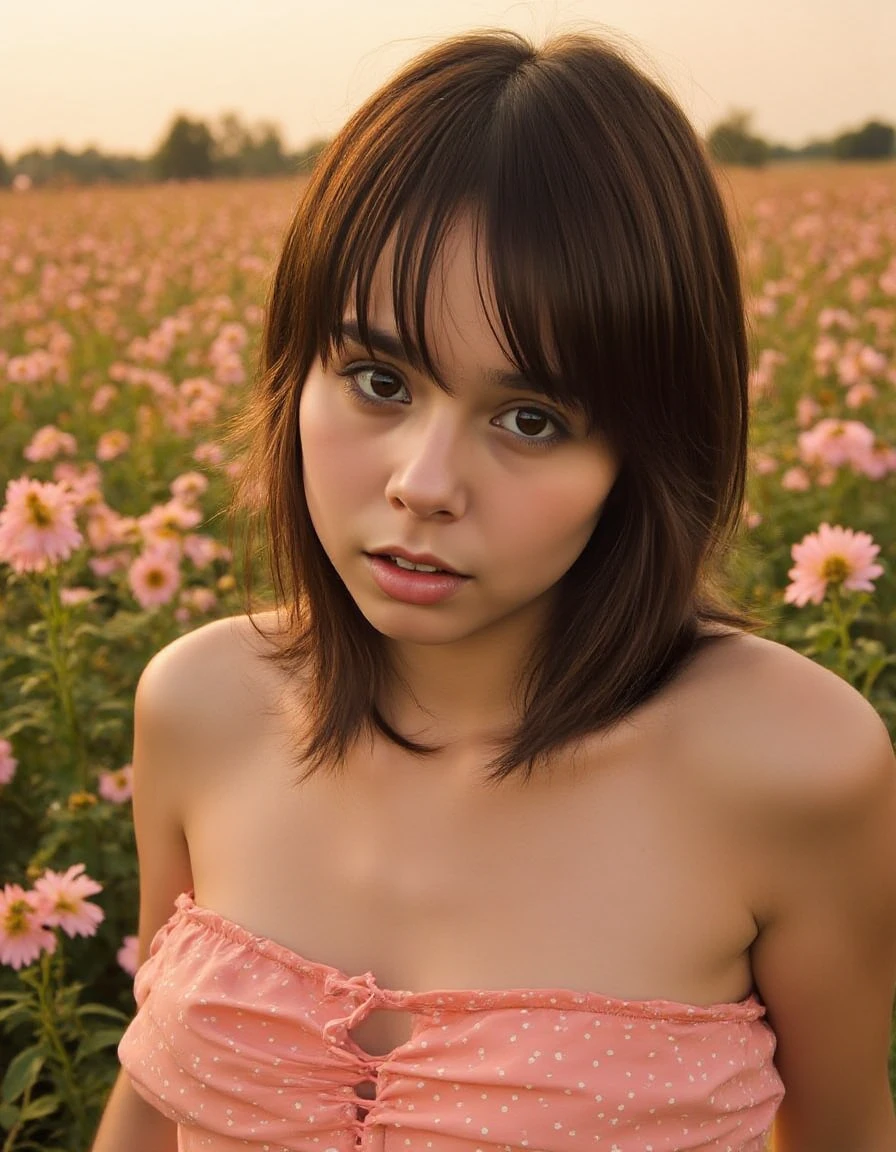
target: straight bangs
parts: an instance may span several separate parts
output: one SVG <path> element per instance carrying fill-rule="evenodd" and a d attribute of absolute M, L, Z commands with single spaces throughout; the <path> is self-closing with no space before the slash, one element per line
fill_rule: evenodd
<path fill-rule="evenodd" d="M 715 563 L 739 521 L 746 472 L 748 358 L 739 271 L 724 206 L 699 140 L 674 102 L 612 47 L 586 35 L 561 36 L 538 50 L 513 33 L 470 34 L 444 43 L 414 61 L 364 105 L 322 155 L 295 215 L 271 289 L 258 390 L 246 423 L 254 439 L 246 483 L 264 497 L 275 589 L 290 621 L 278 658 L 290 671 L 310 670 L 312 720 L 302 759 L 310 771 L 339 762 L 362 731 L 376 728 L 400 746 L 421 754 L 430 751 L 392 730 L 377 708 L 390 673 L 382 638 L 363 617 L 321 549 L 305 503 L 298 412 L 302 386 L 316 358 L 327 364 L 350 318 L 371 351 L 373 283 L 390 282 L 394 324 L 408 361 L 447 388 L 427 337 L 426 316 L 441 253 L 453 227 L 470 224 L 476 244 L 480 300 L 498 341 L 518 370 L 555 402 L 579 410 L 621 459 L 621 470 L 588 546 L 563 581 L 551 627 L 521 677 L 526 720 L 491 767 L 496 781 L 520 767 L 527 773 L 561 744 L 618 721 L 667 681 L 697 648 L 700 623 L 753 628 L 757 623 L 726 605 L 714 588 Z"/>
<path fill-rule="evenodd" d="M 442 383 L 426 334 L 426 305 L 431 278 L 446 237 L 462 219 L 472 224 L 480 261 L 480 297 L 495 334 L 513 364 L 553 401 L 579 409 L 616 450 L 638 467 L 683 440 L 707 471 L 706 526 L 717 520 L 717 484 L 727 473 L 745 435 L 746 339 L 737 329 L 742 306 L 737 267 L 718 190 L 707 166 L 694 168 L 693 153 L 700 146 L 681 112 L 652 81 L 630 92 L 632 66 L 612 49 L 577 35 L 559 39 L 541 53 L 511 34 L 464 38 L 432 52 L 429 67 L 412 67 L 362 109 L 324 153 L 296 222 L 303 251 L 304 283 L 294 281 L 294 323 L 301 313 L 306 357 L 311 347 L 325 363 L 340 340 L 343 318 L 351 313 L 368 346 L 373 276 L 388 273 L 396 328 L 410 363 Z M 736 520 L 744 478 L 735 476 L 725 496 L 725 521 Z M 626 118 L 642 126 L 628 133 L 619 121 L 620 98 L 628 100 Z M 675 402 L 683 375 L 688 377 L 687 405 Z M 644 421 L 644 409 L 660 407 L 655 421 Z M 712 341 L 723 326 L 735 339 Z"/>

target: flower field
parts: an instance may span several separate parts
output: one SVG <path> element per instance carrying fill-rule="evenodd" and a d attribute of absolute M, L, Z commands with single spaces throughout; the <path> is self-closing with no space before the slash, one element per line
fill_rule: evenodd
<path fill-rule="evenodd" d="M 253 373 L 267 282 L 297 189 L 285 182 L 0 193 L 0 970 L 0 1150 L 86 1150 L 116 1068 L 115 1045 L 130 1011 L 138 892 L 129 806 L 132 700 L 138 675 L 152 654 L 179 633 L 244 607 L 224 510 L 241 457 L 225 436 L 228 418 L 241 406 Z M 896 731 L 896 167 L 796 167 L 724 174 L 743 257 L 753 345 L 753 446 L 749 496 L 731 578 L 736 595 L 767 621 L 767 633 L 835 670 L 865 694 Z"/>

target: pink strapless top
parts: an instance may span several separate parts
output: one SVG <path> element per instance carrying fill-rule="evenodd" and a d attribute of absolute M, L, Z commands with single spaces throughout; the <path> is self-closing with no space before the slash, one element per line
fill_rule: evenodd
<path fill-rule="evenodd" d="M 764 1151 L 783 1087 L 772 1060 L 776 1041 L 755 996 L 740 1003 L 694 1006 L 659 1000 L 628 1001 L 585 992 L 552 989 L 397 991 L 379 988 L 371 972 L 356 976 L 304 959 L 280 944 L 261 938 L 183 895 L 172 918 L 158 933 L 134 983 L 139 1010 L 120 1043 L 119 1056 L 139 1093 L 178 1124 L 180 1152 L 229 1152 L 249 1148 L 264 1152 L 624 1152 L 683 1152 L 687 1149 Z M 414 1019 L 412 1037 L 385 1055 L 373 1056 L 357 1046 L 349 1033 L 374 1009 L 404 1010 Z M 375 1099 L 361 1098 L 354 1088 L 365 1080 L 376 1083 Z"/>

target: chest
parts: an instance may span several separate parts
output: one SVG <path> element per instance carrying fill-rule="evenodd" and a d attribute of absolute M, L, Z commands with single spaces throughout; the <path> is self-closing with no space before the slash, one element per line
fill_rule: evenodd
<path fill-rule="evenodd" d="M 624 764 L 606 763 L 604 775 L 493 790 L 470 787 L 469 779 L 426 771 L 419 761 L 382 773 L 347 774 L 342 781 L 320 777 L 296 788 L 288 774 L 231 772 L 191 818 L 188 836 L 198 901 L 307 957 L 355 974 L 373 970 L 381 988 L 420 990 L 439 988 L 565 988 L 636 999 L 662 998 L 691 1003 L 734 1001 L 750 987 L 745 955 L 753 925 L 738 892 L 737 857 L 700 805 L 649 761 L 628 756 Z M 407 1037 L 409 1021 L 381 1011 L 361 1024 L 356 1037 L 371 1050 L 386 1050 Z"/>

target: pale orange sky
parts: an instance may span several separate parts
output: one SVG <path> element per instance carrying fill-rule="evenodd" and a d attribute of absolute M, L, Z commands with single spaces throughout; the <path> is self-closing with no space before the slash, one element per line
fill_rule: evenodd
<path fill-rule="evenodd" d="M 475 0 L 0 0 L 0 148 L 9 158 L 29 145 L 83 147 L 92 143 L 104 149 L 142 154 L 154 148 L 176 111 L 211 119 L 230 109 L 249 120 L 276 120 L 291 148 L 333 133 L 365 97 L 403 61 L 441 36 L 482 25 L 508 27 L 537 38 L 573 27 L 606 27 L 640 47 L 652 63 L 654 73 L 676 95 L 700 131 L 736 106 L 754 111 L 754 129 L 771 140 L 796 144 L 858 125 L 873 117 L 896 123 L 896 0 L 756 0 L 735 5 L 722 0 L 529 0 L 513 3 Z"/>

